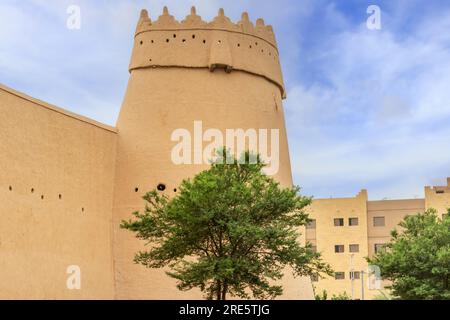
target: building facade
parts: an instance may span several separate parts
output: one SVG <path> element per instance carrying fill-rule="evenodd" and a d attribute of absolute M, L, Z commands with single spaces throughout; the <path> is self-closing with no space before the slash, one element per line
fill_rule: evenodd
<path fill-rule="evenodd" d="M 330 264 L 335 272 L 334 277 L 326 277 L 322 280 L 318 277 L 312 277 L 315 293 L 319 294 L 326 290 L 329 296 L 345 293 L 355 299 L 371 299 L 382 294 L 385 283 L 382 279 L 382 275 L 375 274 L 376 270 L 369 267 L 365 257 L 371 257 L 386 243 L 391 239 L 390 232 L 408 215 L 413 215 L 431 208 L 436 209 L 439 216 L 447 214 L 447 210 L 450 206 L 450 178 L 447 178 L 447 186 L 425 187 L 425 197 L 421 199 L 393 200 L 369 201 L 367 190 L 362 190 L 357 196 L 350 198 L 342 198 L 320 199 L 314 200 L 308 211 L 313 221 L 306 228 L 306 241 L 310 242 L 316 250 L 322 253 L 324 260 Z"/>
<path fill-rule="evenodd" d="M 4 86 L 0 86 L 0 112 L 2 121 L 0 136 L 0 299 L 31 299 L 35 298 L 66 299 L 202 299 L 200 291 L 181 292 L 176 287 L 176 282 L 160 269 L 148 269 L 133 263 L 135 253 L 146 248 L 131 232 L 119 228 L 121 221 L 132 217 L 132 212 L 144 209 L 143 194 L 153 188 L 174 197 L 181 181 L 207 168 L 209 164 L 176 164 L 170 156 L 175 143 L 170 137 L 176 129 L 191 131 L 194 123 L 201 120 L 204 130 L 211 128 L 222 132 L 227 129 L 263 129 L 279 131 L 279 160 L 279 170 L 275 177 L 283 186 L 292 186 L 292 178 L 282 102 L 285 94 L 277 46 L 272 28 L 259 18 L 254 25 L 245 12 L 238 23 L 231 22 L 221 9 L 212 22 L 204 22 L 194 8 L 182 22 L 178 21 L 164 8 L 163 14 L 154 22 L 143 9 L 136 30 L 130 66 L 130 78 L 116 127 L 110 127 L 30 97 Z M 283 281 L 285 299 L 312 299 L 313 291 L 309 277 L 293 278 L 287 275 Z M 72 267 L 81 272 L 81 288 L 69 288 L 67 281 Z"/>

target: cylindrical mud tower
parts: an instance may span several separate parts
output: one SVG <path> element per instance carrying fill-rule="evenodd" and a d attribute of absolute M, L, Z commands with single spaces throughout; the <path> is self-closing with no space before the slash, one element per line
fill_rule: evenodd
<path fill-rule="evenodd" d="M 212 128 L 220 130 L 225 134 L 225 129 L 279 129 L 279 150 L 268 150 L 279 153 L 279 171 L 274 177 L 285 186 L 292 186 L 292 179 L 282 102 L 285 94 L 276 42 L 272 28 L 259 18 L 253 26 L 245 12 L 237 24 L 231 22 L 221 9 L 212 22 L 206 23 L 196 13 L 194 7 L 186 19 L 178 23 L 164 7 L 164 12 L 154 23 L 143 9 L 136 31 L 130 67 L 130 77 L 126 94 L 117 124 L 118 136 L 116 173 L 113 215 L 116 298 L 137 299 L 195 299 L 203 297 L 199 291 L 182 292 L 177 289 L 175 280 L 168 277 L 163 270 L 148 269 L 133 263 L 134 254 L 145 247 L 131 232 L 119 228 L 121 219 L 129 219 L 133 211 L 142 210 L 145 204 L 142 198 L 143 193 L 159 186 L 169 195 L 175 195 L 181 181 L 207 168 L 207 164 L 176 164 L 171 157 L 172 150 L 177 143 L 170 138 L 176 129 L 185 129 L 191 132 L 193 151 L 195 143 L 194 122 L 201 121 L 203 131 Z M 284 299 L 307 299 L 313 297 L 310 280 L 306 278 L 296 278 L 286 275 L 284 282 Z"/>

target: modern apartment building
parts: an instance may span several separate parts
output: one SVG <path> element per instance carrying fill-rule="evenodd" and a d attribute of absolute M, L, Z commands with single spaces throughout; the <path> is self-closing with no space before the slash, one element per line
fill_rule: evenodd
<path fill-rule="evenodd" d="M 306 228 L 306 241 L 310 242 L 323 256 L 324 260 L 330 263 L 335 273 L 334 277 L 328 277 L 324 279 L 312 278 L 316 294 L 326 290 L 329 295 L 346 293 L 356 299 L 371 299 L 380 294 L 386 282 L 382 281 L 375 273 L 377 268 L 370 269 L 365 257 L 371 257 L 386 243 L 390 241 L 390 233 L 405 216 L 422 212 L 430 208 L 435 208 L 440 216 L 447 213 L 447 208 L 450 208 L 450 178 L 447 178 L 447 186 L 425 187 L 424 198 L 419 199 L 369 201 L 367 190 L 362 190 L 356 197 L 346 198 L 315 199 L 308 212 L 313 220 Z"/>

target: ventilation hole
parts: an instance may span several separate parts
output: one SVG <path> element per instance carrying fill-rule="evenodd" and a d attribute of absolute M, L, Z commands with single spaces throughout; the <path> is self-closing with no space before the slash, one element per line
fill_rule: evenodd
<path fill-rule="evenodd" d="M 151 43 L 154 43 L 154 40 L 151 40 Z"/>
<path fill-rule="evenodd" d="M 177 189 L 175 188 L 172 190 L 175 192 L 177 192 Z"/>
<path fill-rule="evenodd" d="M 252 47 L 252 45 L 249 45 L 250 50 Z"/>
<path fill-rule="evenodd" d="M 80 209 L 82 210 L 80 211 L 84 212 L 85 211 L 84 207 Z"/>
<path fill-rule="evenodd" d="M 61 201 L 62 198 L 62 194 L 59 194 L 58 197 Z"/>
<path fill-rule="evenodd" d="M 258 42 L 255 42 L 255 45 L 258 46 Z"/>
<path fill-rule="evenodd" d="M 182 42 L 186 42 L 186 39 L 182 39 Z"/>
<path fill-rule="evenodd" d="M 206 42 L 206 40 L 203 40 L 204 45 Z"/>
<path fill-rule="evenodd" d="M 196 35 L 194 33 L 192 36 L 192 39 L 195 39 Z"/>
<path fill-rule="evenodd" d="M 166 39 L 167 44 L 169 41 L 169 39 Z"/>
<path fill-rule="evenodd" d="M 136 194 L 139 190 L 139 188 L 136 187 L 135 190 Z"/>
<path fill-rule="evenodd" d="M 34 193 L 34 188 L 32 188 L 31 191 L 31 193 Z"/>
<path fill-rule="evenodd" d="M 237 46 L 240 47 L 240 43 L 238 43 Z"/>
<path fill-rule="evenodd" d="M 140 41 L 140 45 L 143 45 L 143 41 Z"/>
<path fill-rule="evenodd" d="M 9 186 L 9 191 L 12 191 L 12 186 Z"/>
<path fill-rule="evenodd" d="M 176 38 L 176 34 L 173 34 L 173 38 Z"/>
<path fill-rule="evenodd" d="M 218 40 L 218 43 L 221 44 L 221 40 Z"/>
<path fill-rule="evenodd" d="M 41 200 L 45 199 L 44 198 L 44 195 L 41 195 Z"/>
<path fill-rule="evenodd" d="M 152 59 L 150 57 L 149 61 L 152 62 Z"/>
<path fill-rule="evenodd" d="M 157 190 L 160 191 L 164 191 L 166 189 L 166 185 L 161 183 L 159 185 L 158 183 Z"/>

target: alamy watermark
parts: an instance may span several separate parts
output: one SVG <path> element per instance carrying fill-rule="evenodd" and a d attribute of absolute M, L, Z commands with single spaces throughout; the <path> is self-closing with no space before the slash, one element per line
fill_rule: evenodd
<path fill-rule="evenodd" d="M 81 288 L 81 268 L 77 265 L 71 265 L 67 267 L 66 272 L 66 273 L 70 275 L 67 277 L 66 284 L 67 289 L 72 290 L 80 290 Z"/>
<path fill-rule="evenodd" d="M 77 30 L 81 29 L 81 10 L 80 6 L 76 5 L 71 5 L 67 8 L 66 13 L 69 15 L 66 22 L 66 25 L 69 30 Z"/>
<path fill-rule="evenodd" d="M 366 25 L 369 30 L 381 30 L 382 25 L 381 24 L 381 10 L 379 6 L 377 5 L 369 5 L 367 9 L 367 14 L 370 14 L 366 22 Z"/>
<path fill-rule="evenodd" d="M 380 267 L 376 265 L 369 265 L 368 268 L 368 278 L 367 285 L 369 290 L 378 290 L 382 289 L 381 282 L 382 282 L 381 273 Z"/>
<path fill-rule="evenodd" d="M 193 132 L 185 128 L 180 128 L 173 131 L 171 135 L 171 141 L 178 143 L 172 148 L 171 155 L 171 159 L 174 164 L 179 165 L 194 164 L 198 165 L 203 164 L 208 164 L 212 161 L 220 163 L 232 164 L 233 159 L 222 159 L 216 152 L 224 147 L 242 163 L 246 160 L 239 157 L 243 152 L 248 151 L 254 154 L 259 154 L 262 161 L 267 165 L 263 170 L 266 175 L 274 175 L 278 173 L 280 157 L 279 156 L 279 129 L 226 129 L 225 132 L 215 128 L 210 128 L 204 131 L 202 121 L 194 121 L 193 126 Z M 250 163 L 257 163 L 256 157 L 250 157 Z"/>

